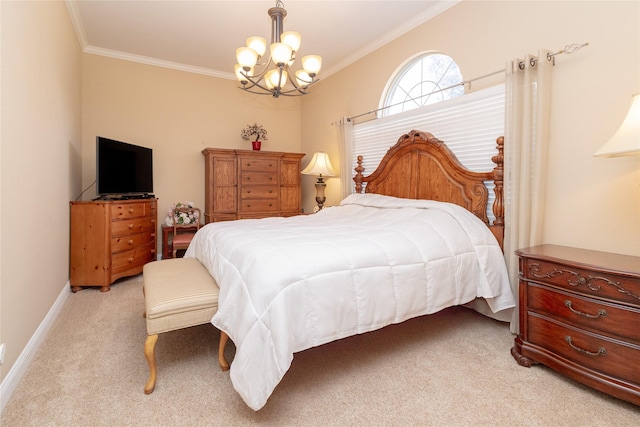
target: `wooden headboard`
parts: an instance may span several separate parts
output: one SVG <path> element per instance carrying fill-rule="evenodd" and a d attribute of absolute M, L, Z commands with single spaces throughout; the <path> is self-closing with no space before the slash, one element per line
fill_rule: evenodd
<path fill-rule="evenodd" d="M 497 154 L 491 158 L 496 165 L 491 172 L 474 172 L 464 167 L 447 146 L 430 133 L 413 130 L 399 138 L 396 144 L 389 149 L 374 172 L 368 176 L 363 176 L 362 156 L 357 156 L 358 164 L 354 178 L 357 193 L 362 193 L 363 187 L 366 193 L 373 193 L 411 199 L 426 199 L 454 203 L 468 209 L 488 225 L 502 248 L 504 233 L 503 174 L 503 157 L 504 137 L 497 138 Z M 488 191 L 484 181 L 494 181 L 495 200 L 492 209 L 495 219 L 491 225 L 487 217 Z"/>

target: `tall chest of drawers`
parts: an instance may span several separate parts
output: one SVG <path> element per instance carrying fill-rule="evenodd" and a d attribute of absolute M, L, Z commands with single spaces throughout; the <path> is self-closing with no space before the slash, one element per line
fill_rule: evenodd
<path fill-rule="evenodd" d="M 140 274 L 145 263 L 156 260 L 157 235 L 157 199 L 135 199 L 130 200 L 79 202 L 71 202 L 70 274 L 71 291 L 76 292 L 84 287 L 99 286 L 103 292 L 109 291 L 112 283 L 119 278 Z"/>
<path fill-rule="evenodd" d="M 304 154 L 294 153 L 241 150 L 207 148 L 202 151 L 205 158 L 205 223 L 209 222 L 275 216 L 289 216 L 298 215 L 301 211 L 301 192 L 300 163 Z"/>
<path fill-rule="evenodd" d="M 536 363 L 541 363 L 579 382 L 621 399 L 640 405 L 640 257 L 629 256 L 553 245 L 542 245 L 516 251 L 519 259 L 519 310 L 520 330 L 511 352 L 520 365 L 528 367 Z"/>

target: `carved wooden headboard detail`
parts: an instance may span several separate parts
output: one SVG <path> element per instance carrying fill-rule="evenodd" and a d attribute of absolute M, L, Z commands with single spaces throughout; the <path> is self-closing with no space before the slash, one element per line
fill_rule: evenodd
<path fill-rule="evenodd" d="M 497 154 L 491 158 L 496 165 L 491 172 L 473 172 L 463 166 L 447 146 L 430 133 L 413 130 L 399 138 L 396 144 L 389 149 L 374 172 L 368 176 L 363 176 L 362 156 L 358 156 L 358 164 L 354 178 L 357 193 L 361 193 L 365 184 L 365 192 L 412 199 L 426 199 L 454 203 L 465 208 L 473 213 L 488 225 L 502 247 L 504 236 L 503 169 L 504 155 L 503 157 L 504 137 L 497 138 Z M 494 181 L 495 200 L 492 209 L 495 219 L 491 225 L 486 214 L 489 193 L 484 181 Z"/>

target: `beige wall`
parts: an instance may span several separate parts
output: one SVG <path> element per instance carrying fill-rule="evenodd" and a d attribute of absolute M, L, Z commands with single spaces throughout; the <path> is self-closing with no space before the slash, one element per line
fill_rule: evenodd
<path fill-rule="evenodd" d="M 508 59 L 541 49 L 560 50 L 567 44 L 589 42 L 589 46 L 574 54 L 557 56 L 554 74 L 547 196 L 545 210 L 544 242 L 636 255 L 640 255 L 640 157 L 603 159 L 591 156 L 615 131 L 624 117 L 632 95 L 640 91 L 640 2 L 544 2 L 464 1 L 430 21 L 341 71 L 321 81 L 303 101 L 302 115 L 303 151 L 310 152 L 323 148 L 338 164 L 338 150 L 335 129 L 330 123 L 343 116 L 352 116 L 377 108 L 385 85 L 396 68 L 408 58 L 422 51 L 441 51 L 453 57 L 461 67 L 463 75 L 469 79 L 503 69 Z M 328 181 L 327 204 L 339 203 L 339 177 Z M 487 82 L 479 82 L 472 87 L 478 88 Z"/>
<path fill-rule="evenodd" d="M 0 340 L 6 344 L 6 361 L 0 368 L 4 378 L 68 282 L 69 218 L 69 201 L 80 193 L 81 155 L 80 131 L 81 127 L 81 51 L 64 2 L 2 2 L 1 22 L 2 42 L 1 83 L 2 91 L 1 142 L 1 224 L 0 291 L 2 295 L 0 310 Z"/>
<path fill-rule="evenodd" d="M 261 150 L 300 152 L 300 101 L 295 98 L 274 99 L 270 97 L 252 95 L 239 90 L 236 82 L 93 55 L 85 53 L 83 60 L 83 187 L 89 186 L 95 179 L 95 140 L 97 135 L 152 148 L 154 160 L 154 193 L 159 199 L 159 222 L 163 222 L 172 202 L 191 201 L 204 208 L 204 158 L 200 151 L 207 147 L 251 149 L 251 144 L 240 137 L 240 129 L 255 122 L 264 126 L 268 132 L 268 140 L 263 142 Z M 95 186 L 85 195 L 85 199 L 95 198 Z"/>

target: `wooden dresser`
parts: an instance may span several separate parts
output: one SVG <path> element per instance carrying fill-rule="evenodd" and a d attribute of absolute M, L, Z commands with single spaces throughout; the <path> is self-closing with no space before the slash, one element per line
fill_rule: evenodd
<path fill-rule="evenodd" d="M 579 382 L 621 399 L 640 405 L 640 257 L 629 256 L 551 245 L 544 245 L 515 251 L 520 258 L 519 265 L 520 284 L 519 291 L 519 307 L 520 330 L 511 352 L 520 365 L 529 367 L 533 363 L 541 363 Z"/>
<path fill-rule="evenodd" d="M 218 221 L 275 216 L 293 216 L 301 213 L 301 188 L 300 163 L 305 154 L 292 153 L 225 149 L 206 148 L 202 152 L 205 158 L 205 223 Z"/>
<path fill-rule="evenodd" d="M 102 292 L 109 291 L 111 283 L 120 278 L 138 274 L 142 272 L 143 265 L 156 259 L 157 199 L 135 199 L 131 200 L 80 202 L 71 202 L 70 280 L 72 291 L 76 292 L 84 287 L 99 286 Z"/>

